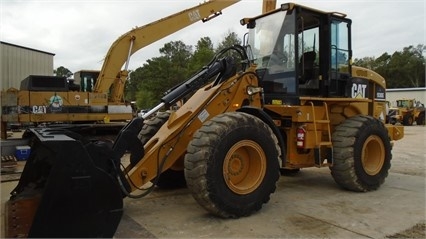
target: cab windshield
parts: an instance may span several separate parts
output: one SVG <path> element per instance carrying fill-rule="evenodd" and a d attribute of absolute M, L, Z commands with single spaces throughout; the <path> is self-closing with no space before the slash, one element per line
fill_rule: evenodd
<path fill-rule="evenodd" d="M 251 48 L 253 60 L 258 66 L 258 68 L 267 68 L 270 73 L 276 73 L 290 71 L 294 71 L 295 66 L 294 61 L 295 50 L 294 48 L 295 44 L 294 40 L 295 30 L 295 24 L 292 15 L 287 15 L 287 11 L 282 11 L 275 14 L 272 14 L 256 20 L 255 28 L 249 30 L 249 44 Z"/>
<path fill-rule="evenodd" d="M 249 47 L 252 51 L 253 62 L 257 64 L 258 75 L 262 80 L 262 85 L 265 94 L 273 93 L 274 94 L 296 94 L 296 61 L 295 24 L 295 14 L 284 11 L 280 11 L 255 20 L 255 24 L 253 24 L 253 28 L 249 30 L 249 40 L 248 38 Z"/>
<path fill-rule="evenodd" d="M 412 107 L 412 105 L 410 101 L 408 100 L 397 100 L 397 107 Z"/>

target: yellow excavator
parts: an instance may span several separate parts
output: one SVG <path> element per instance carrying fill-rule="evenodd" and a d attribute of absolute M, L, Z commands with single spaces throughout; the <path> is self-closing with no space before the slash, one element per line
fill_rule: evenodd
<path fill-rule="evenodd" d="M 114 121 L 127 121 L 133 119 L 133 110 L 130 102 L 125 102 L 123 97 L 125 84 L 128 76 L 128 67 L 131 55 L 143 48 L 194 23 L 201 21 L 205 22 L 220 15 L 224 9 L 240 1 L 238 0 L 211 0 L 179 12 L 146 25 L 135 28 L 119 37 L 111 46 L 105 57 L 103 65 L 100 72 L 94 71 L 78 71 L 78 80 L 70 82 L 64 77 L 30 75 L 22 81 L 20 90 L 12 89 L 2 92 L 1 138 L 6 139 L 7 124 L 13 123 L 34 124 L 61 122 L 60 127 L 66 127 L 75 131 L 113 130 L 117 127 L 116 134 L 122 128 L 124 124 L 92 124 L 95 122 L 106 123 Z M 71 123 L 71 125 L 64 124 Z"/>
<path fill-rule="evenodd" d="M 222 50 L 208 64 L 182 84 L 167 91 L 160 103 L 141 118 L 136 118 L 123 128 L 112 145 L 101 141 L 90 141 L 79 135 L 65 130 L 31 129 L 32 150 L 20 180 L 6 205 L 6 236 L 51 237 L 112 237 L 123 214 L 123 197 L 140 198 L 148 194 L 157 187 L 187 186 L 196 201 L 211 214 L 225 218 L 236 218 L 251 215 L 268 202 L 282 171 L 314 167 L 328 167 L 338 187 L 356 192 L 376 191 L 384 182 L 389 173 L 392 144 L 404 136 L 403 127 L 385 123 L 386 116 L 385 79 L 373 71 L 352 65 L 351 32 L 352 21 L 343 13 L 327 12 L 292 3 L 286 3 L 273 10 L 240 21 L 248 30 L 243 46 L 235 45 Z M 130 163 L 126 166 L 120 161 L 126 152 L 130 152 Z M 179 101 L 184 102 L 181 107 L 173 111 L 165 110 Z"/>

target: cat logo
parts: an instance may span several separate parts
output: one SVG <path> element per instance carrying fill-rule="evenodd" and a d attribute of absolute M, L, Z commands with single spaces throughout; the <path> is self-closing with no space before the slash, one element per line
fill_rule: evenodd
<path fill-rule="evenodd" d="M 50 98 L 49 103 L 49 107 L 52 112 L 58 112 L 62 111 L 62 109 L 63 101 L 61 97 L 55 93 L 55 95 Z"/>
<path fill-rule="evenodd" d="M 352 88 L 352 98 L 366 98 L 366 91 L 367 85 L 365 84 L 359 84 L 353 83 Z"/>
<path fill-rule="evenodd" d="M 195 10 L 188 13 L 188 18 L 189 16 L 190 21 L 194 22 L 200 20 L 201 18 L 201 17 L 200 13 L 198 9 Z"/>

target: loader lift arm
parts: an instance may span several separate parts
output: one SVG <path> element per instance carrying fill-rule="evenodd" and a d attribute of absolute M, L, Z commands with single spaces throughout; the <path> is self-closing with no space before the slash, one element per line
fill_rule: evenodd
<path fill-rule="evenodd" d="M 234 113 L 243 106 L 261 108 L 261 100 L 259 87 L 254 65 L 250 64 L 245 49 L 238 46 L 233 46 L 220 52 L 210 63 L 187 81 L 168 92 L 159 105 L 145 115 L 143 119 L 163 107 L 168 107 L 179 100 L 192 94 L 185 105 L 172 114 L 167 123 L 163 125 L 158 133 L 159 137 L 153 138 L 143 146 L 135 139 L 142 124 L 140 119 L 136 119 L 127 125 L 119 134 L 112 148 L 103 142 L 90 142 L 69 131 L 58 129 L 30 129 L 34 136 L 32 142 L 33 150 L 18 185 L 11 193 L 11 197 L 6 206 L 6 231 L 8 237 L 24 236 L 33 237 L 112 237 L 120 221 L 123 211 L 122 197 L 138 189 L 144 184 L 153 180 L 182 158 L 194 132 L 206 121 L 219 114 L 230 112 Z M 96 91 L 106 93 L 112 85 L 112 95 L 117 101 L 121 99 L 127 74 L 127 63 L 124 71 L 119 70 L 122 65 L 134 52 L 162 37 L 149 38 L 142 33 L 156 30 L 148 24 L 143 30 L 139 29 L 136 34 L 132 35 L 133 30 L 115 42 L 120 46 L 112 46 L 107 56 L 99 79 L 96 86 Z M 263 158 L 264 163 L 268 163 L 270 170 L 263 172 L 270 181 L 276 181 L 279 175 L 273 171 L 278 168 L 278 160 L 265 160 L 269 158 L 278 158 L 273 132 L 268 130 L 266 144 L 270 150 Z M 275 190 L 274 184 L 269 184 L 256 192 L 262 194 L 257 202 L 230 214 L 216 214 L 225 217 L 235 217 L 247 215 L 260 209 L 261 205 L 269 200 L 269 194 Z M 129 149 L 132 153 L 131 157 L 140 160 L 123 171 L 118 170 L 120 157 Z M 236 73 L 235 60 L 231 57 L 222 57 L 227 50 L 234 50 L 240 53 L 243 72 Z M 247 115 L 238 118 L 247 120 L 252 129 L 256 129 L 252 122 L 267 128 L 266 124 Z M 193 11 L 198 11 L 200 17 L 206 15 L 206 21 L 211 15 L 216 16 L 218 12 L 215 7 L 208 15 L 194 7 Z M 229 5 L 238 1 L 218 1 L 208 1 L 204 6 L 215 2 Z M 162 26 L 174 15 L 159 21 Z M 185 11 L 180 13 L 182 18 L 190 12 Z M 167 31 L 169 34 L 181 28 Z M 238 114 L 227 114 L 227 118 Z M 141 41 L 145 37 L 151 41 Z M 116 55 L 117 49 L 121 55 Z"/>
<path fill-rule="evenodd" d="M 119 37 L 111 46 L 106 56 L 98 78 L 95 84 L 94 92 L 103 93 L 108 93 L 111 87 L 110 101 L 115 102 L 120 102 L 123 97 L 125 84 L 128 74 L 128 67 L 130 56 L 142 48 L 147 46 L 152 43 L 178 31 L 196 22 L 200 21 L 205 22 L 215 17 L 220 15 L 222 10 L 240 1 L 241 0 L 228 0 L 224 1 L 218 0 L 210 0 L 199 5 L 182 11 L 143 26 L 135 28 Z M 124 70 L 121 69 L 125 63 Z"/>
<path fill-rule="evenodd" d="M 221 91 L 220 84 L 231 77 L 236 75 L 236 62 L 232 56 L 221 57 L 224 53 L 234 49 L 240 56 L 243 70 L 247 68 L 248 64 L 248 57 L 244 49 L 240 46 L 232 46 L 221 51 L 216 56 L 208 65 L 204 67 L 185 82 L 167 91 L 159 104 L 142 117 L 146 119 L 163 107 L 168 108 L 180 100 L 190 95 L 196 91 L 201 93 L 204 96 L 196 99 L 195 102 L 203 102 L 195 107 L 190 107 L 192 110 L 181 109 L 179 113 L 173 114 L 176 116 L 182 114 L 179 120 L 176 117 L 177 126 L 167 130 L 168 132 L 163 134 L 164 138 L 159 139 L 153 147 L 146 146 L 147 153 L 144 150 L 144 146 L 134 148 L 134 152 L 131 148 L 126 148 L 131 154 L 131 163 L 124 171 L 128 177 L 128 182 L 121 182 L 120 185 L 125 186 L 130 186 L 134 192 L 149 180 L 158 179 L 157 176 L 170 167 L 170 165 L 182 156 L 181 148 L 173 152 L 173 145 L 165 155 L 163 150 L 165 145 L 180 138 L 180 135 L 187 129 L 185 129 L 199 112 L 214 98 L 220 98 L 217 93 Z M 121 152 L 117 155 L 120 159 L 125 151 L 121 149 L 129 146 L 129 139 L 137 137 L 140 130 L 134 130 L 131 126 L 137 124 L 135 119 L 122 130 L 116 140 L 113 147 L 114 152 Z M 141 196 L 139 195 L 135 196 L 130 193 L 127 188 L 121 187 L 124 194 L 132 198 L 137 198 Z M 210 93 L 203 94 L 204 89 L 212 88 L 214 87 L 218 88 L 210 90 Z M 139 177 L 140 173 L 145 174 L 145 170 L 149 172 L 145 177 Z M 234 86 L 241 78 L 239 77 L 230 85 Z M 155 162 L 159 162 L 156 167 L 151 167 Z M 119 182 L 123 179 L 117 178 Z M 146 195 L 148 193 L 142 193 L 141 195 Z M 151 166 L 142 166 L 146 164 Z M 165 163 L 166 159 L 169 162 Z M 230 86 L 228 84 L 225 88 Z"/>
<path fill-rule="evenodd" d="M 209 93 L 202 93 L 202 98 L 190 100 L 191 104 L 200 100 L 204 102 L 191 111 L 183 110 L 184 114 L 171 130 L 153 146 L 148 149 L 142 145 L 137 136 L 142 126 L 142 118 L 136 118 L 123 128 L 112 146 L 105 142 L 96 141 L 92 142 L 71 131 L 60 129 L 39 128 L 29 129 L 34 136 L 32 142 L 32 154 L 26 163 L 25 169 L 17 186 L 11 193 L 11 199 L 7 203 L 6 210 L 9 217 L 6 221 L 6 231 L 8 236 L 24 235 L 30 237 L 112 237 L 120 221 L 123 211 L 123 196 L 135 198 L 148 194 L 151 190 L 135 195 L 130 194 L 151 179 L 152 180 L 163 171 L 169 168 L 171 163 L 182 157 L 182 147 L 170 153 L 164 152 L 164 147 L 170 142 L 179 139 L 180 132 L 187 129 L 187 123 L 195 117 L 209 101 L 217 97 L 222 85 L 226 88 L 235 87 L 241 82 L 241 76 L 233 80 L 230 85 L 227 79 L 235 74 L 235 62 L 229 57 L 215 58 L 211 63 L 185 82 L 169 91 L 161 100 L 158 108 L 169 105 L 201 88 L 210 87 Z M 123 171 L 119 170 L 121 158 L 126 151 L 130 151 L 133 164 Z M 141 165 L 147 163 L 149 170 L 148 177 L 140 178 L 138 172 L 144 172 L 147 168 Z M 16 212 L 15 208 L 33 208 L 28 212 Z M 235 50 L 242 52 L 239 47 L 231 47 Z M 155 166 L 158 161 L 162 166 Z M 238 93 L 234 89 L 232 94 Z M 247 54 L 241 56 L 247 58 Z M 128 174 L 126 179 L 124 173 Z"/>

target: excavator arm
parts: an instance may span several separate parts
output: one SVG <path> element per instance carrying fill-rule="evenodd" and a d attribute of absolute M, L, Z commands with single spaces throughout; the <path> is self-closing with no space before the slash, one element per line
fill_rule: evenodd
<path fill-rule="evenodd" d="M 119 37 L 111 46 L 106 56 L 99 76 L 95 84 L 94 91 L 100 93 L 107 93 L 111 87 L 110 101 L 115 102 L 120 102 L 123 97 L 125 84 L 128 74 L 128 67 L 130 56 L 142 48 L 147 46 L 152 43 L 188 26 L 199 21 L 205 22 L 221 14 L 222 10 L 240 1 L 241 0 L 210 0 L 199 5 L 185 10 L 140 27 L 135 28 Z M 124 70 L 121 69 L 125 63 Z"/>
<path fill-rule="evenodd" d="M 263 14 L 270 11 L 275 9 L 276 7 L 276 0 L 263 0 L 262 5 L 262 14 Z"/>

